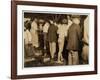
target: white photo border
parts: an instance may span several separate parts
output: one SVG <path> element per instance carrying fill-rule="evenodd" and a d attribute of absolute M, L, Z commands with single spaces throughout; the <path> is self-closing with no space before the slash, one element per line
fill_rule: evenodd
<path fill-rule="evenodd" d="M 94 65 L 94 55 L 95 57 L 94 49 L 95 45 L 94 44 L 94 35 L 95 37 L 94 32 L 95 34 L 94 29 L 94 23 L 95 25 L 94 21 L 95 15 L 94 17 L 95 12 L 94 9 L 90 9 L 74 8 L 69 8 L 53 7 L 41 6 L 37 6 L 21 5 L 17 5 L 17 75 L 24 75 L 28 74 L 26 75 L 35 74 L 41 74 L 56 73 L 72 72 L 77 72 L 90 71 L 94 71 L 95 68 L 94 67 L 95 63 Z M 48 67 L 35 67 L 27 68 L 23 68 L 23 63 L 22 61 L 23 57 L 22 53 L 23 47 L 22 48 L 23 44 L 22 45 L 23 41 L 23 23 L 22 25 L 23 21 L 22 23 L 23 19 L 23 11 L 36 12 L 36 11 L 45 13 L 47 12 L 51 13 L 50 12 L 54 14 L 58 13 L 62 13 L 66 14 L 65 13 L 69 14 L 69 13 L 73 14 L 71 13 L 76 14 L 74 13 L 78 14 L 79 13 L 80 15 L 83 14 L 85 15 L 86 13 L 86 15 L 89 14 L 89 54 L 91 53 L 91 55 L 89 55 L 89 63 L 88 65 L 76 65 L 68 66 L 70 65 L 64 66 L 56 66 L 50 67 L 52 66 Z"/>

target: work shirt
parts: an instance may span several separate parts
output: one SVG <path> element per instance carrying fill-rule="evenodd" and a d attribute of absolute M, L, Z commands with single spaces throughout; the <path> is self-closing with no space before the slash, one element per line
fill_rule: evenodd
<path fill-rule="evenodd" d="M 48 33 L 48 31 L 50 24 L 49 23 L 45 23 L 43 27 L 43 31 L 44 33 Z"/>
<path fill-rule="evenodd" d="M 59 38 L 65 38 L 63 37 L 67 36 L 68 30 L 72 23 L 69 19 L 68 21 L 68 24 L 60 24 L 58 25 L 58 29 L 57 33 L 59 34 Z"/>
<path fill-rule="evenodd" d="M 25 30 L 27 31 L 24 31 L 24 36 L 25 44 L 27 44 L 31 43 L 32 39 L 31 32 L 30 34 L 29 30 Z"/>

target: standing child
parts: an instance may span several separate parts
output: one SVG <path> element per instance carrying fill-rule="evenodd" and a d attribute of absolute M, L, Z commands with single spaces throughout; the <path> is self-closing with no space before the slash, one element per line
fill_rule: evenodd
<path fill-rule="evenodd" d="M 67 21 L 67 19 L 65 18 L 62 20 L 62 24 L 60 24 L 58 25 L 58 31 L 57 32 L 58 33 L 59 37 L 58 37 L 58 46 L 59 46 L 58 59 L 57 61 L 58 63 L 62 63 L 63 60 L 62 52 L 63 52 L 63 48 L 64 48 L 65 37 L 67 37 L 67 32 L 68 32 L 68 30 L 71 24 L 73 23 L 70 20 Z M 68 22 L 68 23 L 67 22 Z"/>
<path fill-rule="evenodd" d="M 50 22 L 51 24 L 48 30 L 48 38 L 50 50 L 51 58 L 51 63 L 54 59 L 54 55 L 56 51 L 56 47 L 57 37 L 57 29 L 58 29 L 56 25 L 56 23 L 54 23 L 51 19 Z"/>
<path fill-rule="evenodd" d="M 38 36 L 38 31 L 37 33 L 38 28 L 36 27 L 38 27 L 37 23 L 37 19 L 35 17 L 31 24 L 31 30 L 30 30 L 32 37 L 32 43 L 33 47 L 38 48 L 39 47 Z"/>
<path fill-rule="evenodd" d="M 50 23 L 47 21 L 46 21 L 43 27 L 43 31 L 44 39 L 44 58 L 47 54 L 47 45 L 48 41 L 47 43 L 48 30 L 50 26 Z"/>
<path fill-rule="evenodd" d="M 28 57 L 33 55 L 32 48 L 31 49 L 32 45 L 32 38 L 31 34 L 29 30 L 29 27 L 30 23 L 26 23 L 25 27 L 24 28 L 24 40 L 25 52 L 25 57 Z"/>

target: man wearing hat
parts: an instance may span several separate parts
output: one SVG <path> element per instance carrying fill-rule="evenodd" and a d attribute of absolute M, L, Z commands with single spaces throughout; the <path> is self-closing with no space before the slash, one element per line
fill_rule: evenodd
<path fill-rule="evenodd" d="M 80 25 L 80 16 L 78 15 L 72 15 L 72 22 L 73 22 L 68 31 L 68 42 L 67 46 L 68 54 L 68 64 L 71 65 L 75 65 L 79 64 L 79 58 L 78 53 L 80 49 L 80 45 L 81 35 L 81 31 L 79 23 Z"/>

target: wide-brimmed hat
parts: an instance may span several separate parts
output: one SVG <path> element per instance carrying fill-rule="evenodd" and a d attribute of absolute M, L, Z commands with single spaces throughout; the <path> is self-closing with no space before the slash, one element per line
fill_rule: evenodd
<path fill-rule="evenodd" d="M 79 18 L 80 19 L 81 18 L 80 15 L 73 15 L 70 17 L 75 18 Z"/>

